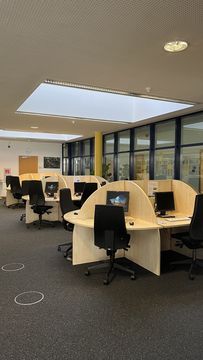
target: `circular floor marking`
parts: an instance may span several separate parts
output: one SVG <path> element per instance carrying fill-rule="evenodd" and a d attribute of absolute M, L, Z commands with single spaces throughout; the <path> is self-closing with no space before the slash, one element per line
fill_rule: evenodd
<path fill-rule="evenodd" d="M 36 291 L 27 291 L 29 292 L 24 292 L 20 294 L 15 297 L 14 302 L 19 305 L 24 305 L 24 306 L 28 305 L 32 305 L 36 304 L 40 302 L 44 299 L 44 294 L 40 292 Z M 30 301 L 25 302 L 23 302 L 23 297 L 25 298 L 24 301 L 25 301 L 26 297 L 29 299 L 29 296 L 26 295 L 31 294 L 31 300 L 33 300 L 33 294 L 36 295 L 36 294 L 40 296 L 40 298 L 38 300 L 29 302 Z M 21 299 L 18 298 L 22 297 L 22 302 Z"/>
<path fill-rule="evenodd" d="M 2 270 L 5 271 L 17 271 L 21 270 L 25 267 L 24 264 L 20 263 L 8 263 L 10 264 L 6 264 L 1 267 Z"/>

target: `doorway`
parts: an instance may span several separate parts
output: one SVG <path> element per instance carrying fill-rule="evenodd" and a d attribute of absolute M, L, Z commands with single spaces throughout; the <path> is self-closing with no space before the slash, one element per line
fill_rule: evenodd
<path fill-rule="evenodd" d="M 19 156 L 19 175 L 25 174 L 28 173 L 38 173 L 38 156 Z"/>

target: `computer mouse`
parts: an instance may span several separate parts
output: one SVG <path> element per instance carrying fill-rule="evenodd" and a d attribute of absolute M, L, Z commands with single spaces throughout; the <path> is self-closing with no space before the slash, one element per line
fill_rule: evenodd
<path fill-rule="evenodd" d="M 130 226 L 134 225 L 134 222 L 129 222 L 129 225 L 132 225 Z"/>
<path fill-rule="evenodd" d="M 74 215 L 78 215 L 78 213 L 74 212 Z"/>

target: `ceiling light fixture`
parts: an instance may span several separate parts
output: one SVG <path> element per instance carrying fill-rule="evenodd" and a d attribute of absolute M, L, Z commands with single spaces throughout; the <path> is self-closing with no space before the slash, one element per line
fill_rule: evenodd
<path fill-rule="evenodd" d="M 187 49 L 188 45 L 189 44 L 185 41 L 170 41 L 172 42 L 167 42 L 164 46 L 164 50 L 168 52 L 179 52 L 184 50 Z"/>
<path fill-rule="evenodd" d="M 36 126 L 32 126 L 29 128 L 34 129 L 38 129 L 40 127 Z"/>

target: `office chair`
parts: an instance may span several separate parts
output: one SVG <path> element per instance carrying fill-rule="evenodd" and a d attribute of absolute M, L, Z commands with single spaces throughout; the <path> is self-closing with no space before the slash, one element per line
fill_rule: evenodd
<path fill-rule="evenodd" d="M 7 175 L 6 178 L 6 186 L 7 188 L 10 184 L 12 176 L 11 175 Z"/>
<path fill-rule="evenodd" d="M 23 180 L 21 184 L 22 188 L 22 196 L 30 195 L 29 194 L 29 185 L 31 181 L 32 180 Z M 20 218 L 20 221 L 24 221 L 22 220 L 26 217 L 26 213 L 23 213 Z"/>
<path fill-rule="evenodd" d="M 133 281 L 136 277 L 134 271 L 117 263 L 115 259 L 115 254 L 118 249 L 123 249 L 128 250 L 129 246 L 130 236 L 127 232 L 125 224 L 124 210 L 123 207 L 107 205 L 95 205 L 94 226 L 94 245 L 100 248 L 106 249 L 107 256 L 109 256 L 109 262 L 102 263 L 95 265 L 89 266 L 85 274 L 85 275 L 89 275 L 91 270 L 103 268 L 108 268 L 106 279 L 102 282 L 106 285 L 109 284 L 112 280 L 114 276 L 114 270 L 117 269 L 124 271 L 130 274 Z"/>
<path fill-rule="evenodd" d="M 29 202 L 34 213 L 38 214 L 39 216 L 39 225 L 38 227 L 40 230 L 42 222 L 46 223 L 53 226 L 53 222 L 45 221 L 47 220 L 42 220 L 42 215 L 46 213 L 48 214 L 52 213 L 49 211 L 52 207 L 53 209 L 53 206 L 47 205 L 45 205 L 45 199 L 42 187 L 42 182 L 38 180 L 31 180 L 29 186 L 29 191 L 28 189 L 29 195 Z"/>
<path fill-rule="evenodd" d="M 195 269 L 199 264 L 199 266 L 203 265 L 202 261 L 197 259 L 197 254 L 196 256 L 197 249 L 203 248 L 203 194 L 198 194 L 197 196 L 196 194 L 194 209 L 193 214 L 188 232 L 179 233 L 171 235 L 173 236 L 173 238 L 180 240 L 176 243 L 176 247 L 177 246 L 183 247 L 183 245 L 192 250 L 192 258 L 187 260 L 170 262 L 170 265 L 183 264 L 191 264 L 190 266 L 188 276 L 189 274 L 189 279 L 193 280 L 194 278 L 193 273 L 192 275 L 193 269 Z"/>
<path fill-rule="evenodd" d="M 12 205 L 12 207 L 24 207 L 24 203 L 20 202 L 20 201 L 22 197 L 22 189 L 20 183 L 19 177 L 17 176 L 11 176 L 10 181 L 9 179 L 10 183 L 11 192 L 14 198 L 18 200 L 18 203 Z"/>
<path fill-rule="evenodd" d="M 63 216 L 67 213 L 71 211 L 78 210 L 77 206 L 75 206 L 72 200 L 71 196 L 71 192 L 69 188 L 62 188 L 64 189 L 60 189 L 60 206 L 62 214 L 63 220 L 63 225 L 65 229 L 71 232 L 73 232 L 74 225 L 66 221 Z M 72 250 L 72 242 L 68 243 L 66 243 L 58 245 L 58 251 L 61 251 L 63 246 L 67 247 L 66 251 L 64 253 L 64 257 L 67 257 L 69 252 Z"/>

